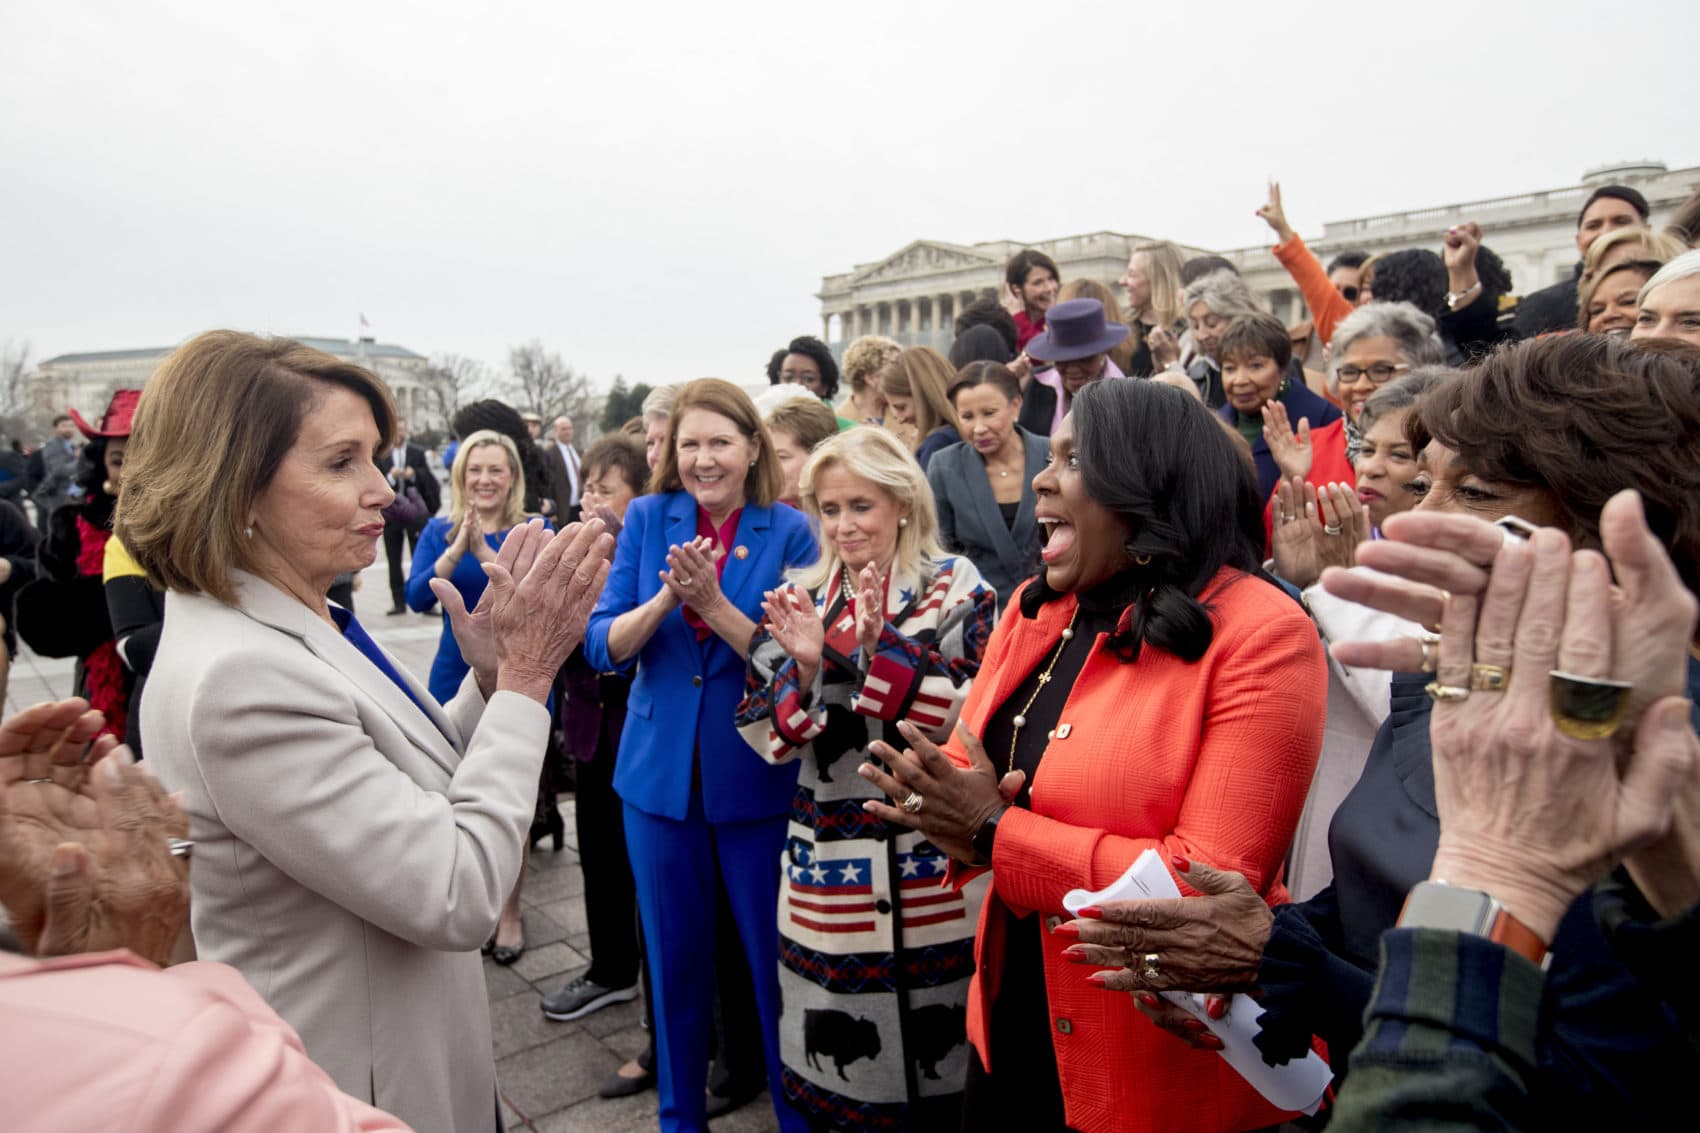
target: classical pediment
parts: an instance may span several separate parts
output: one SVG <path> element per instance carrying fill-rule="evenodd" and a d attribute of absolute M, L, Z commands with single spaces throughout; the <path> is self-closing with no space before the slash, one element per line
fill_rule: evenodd
<path fill-rule="evenodd" d="M 963 247 L 933 241 L 917 240 L 886 259 L 857 269 L 850 282 L 854 286 L 891 280 L 902 280 L 968 268 L 979 268 L 1000 263 L 997 259 Z"/>

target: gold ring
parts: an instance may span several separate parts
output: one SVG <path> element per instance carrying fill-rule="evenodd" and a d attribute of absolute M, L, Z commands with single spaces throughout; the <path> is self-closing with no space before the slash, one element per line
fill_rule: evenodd
<path fill-rule="evenodd" d="M 924 797 L 912 789 L 899 805 L 902 810 L 911 815 L 917 814 L 921 811 L 924 804 Z"/>
<path fill-rule="evenodd" d="M 1139 974 L 1142 981 L 1147 982 L 1154 982 L 1161 977 L 1159 954 L 1153 952 L 1143 953 L 1141 966 Z"/>
<path fill-rule="evenodd" d="M 1467 687 L 1451 686 L 1442 684 L 1438 680 L 1429 682 L 1425 687 L 1425 691 L 1434 702 L 1459 702 L 1468 698 L 1471 690 Z"/>
<path fill-rule="evenodd" d="M 1554 669 L 1549 672 L 1549 710 L 1556 727 L 1566 736 L 1581 740 L 1603 739 L 1612 736 L 1623 723 L 1633 685 L 1627 682 L 1579 676 Z"/>
<path fill-rule="evenodd" d="M 1509 667 L 1479 663 L 1471 666 L 1470 689 L 1477 691 L 1503 692 L 1507 689 L 1511 671 Z"/>

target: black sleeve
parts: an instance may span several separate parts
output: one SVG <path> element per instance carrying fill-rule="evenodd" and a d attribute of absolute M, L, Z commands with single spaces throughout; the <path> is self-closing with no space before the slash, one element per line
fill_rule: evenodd
<path fill-rule="evenodd" d="M 39 577 L 61 582 L 73 581 L 78 575 L 77 561 L 81 548 L 81 539 L 76 523 L 78 508 L 74 506 L 61 506 L 50 514 L 46 531 L 37 548 L 37 572 Z"/>
<path fill-rule="evenodd" d="M 163 625 L 163 595 L 148 583 L 143 575 L 128 574 L 113 578 L 104 584 L 106 604 L 111 623 L 113 637 L 121 643 L 120 655 L 134 673 L 144 675 L 150 670 Z"/>
<path fill-rule="evenodd" d="M 1484 290 L 1470 303 L 1461 309 L 1441 314 L 1438 321 L 1440 329 L 1456 345 L 1464 363 L 1470 363 L 1489 352 L 1502 341 L 1504 335 L 1499 324 L 1498 296 L 1489 294 Z"/>
<path fill-rule="evenodd" d="M 415 484 L 430 516 L 438 515 L 441 503 L 440 487 L 422 449 L 411 445 L 408 450 L 408 461 L 415 471 Z"/>
<path fill-rule="evenodd" d="M 1337 1054 L 1336 1074 L 1344 1073 L 1345 1055 L 1361 1039 L 1363 1014 L 1373 994 L 1375 972 L 1361 969 L 1344 955 L 1335 887 L 1331 885 L 1308 901 L 1276 908 L 1274 925 L 1260 965 L 1258 984 L 1265 1013 L 1260 1021 L 1261 1031 L 1254 1041 L 1271 1066 L 1302 1056 L 1311 1048 L 1311 1035 L 1320 1035 Z"/>

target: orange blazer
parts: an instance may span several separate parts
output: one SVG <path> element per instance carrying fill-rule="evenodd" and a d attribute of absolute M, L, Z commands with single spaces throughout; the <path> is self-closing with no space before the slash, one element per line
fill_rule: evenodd
<path fill-rule="evenodd" d="M 1283 1119 L 1215 1053 L 1193 1049 L 1149 1023 L 1128 995 L 1104 991 L 1087 982 L 1088 969 L 1060 958 L 1068 942 L 1052 933 L 1067 918 L 1061 899 L 1070 888 L 1098 889 L 1114 881 L 1145 849 L 1192 858 L 1243 874 L 1272 905 L 1288 900 L 1279 875 L 1306 797 L 1322 742 L 1327 688 L 1326 658 L 1316 628 L 1296 601 L 1262 581 L 1225 568 L 1205 592 L 1215 632 L 1205 656 L 1191 664 L 1147 644 L 1130 665 L 1099 645 L 1080 672 L 1031 786 L 1032 810 L 1012 808 L 1000 822 L 976 944 L 976 971 L 968 1005 L 968 1036 L 989 1071 L 1022 1074 L 1025 1068 L 989 1066 L 987 1027 L 1002 965 L 1006 908 L 1019 916 L 1040 912 L 1045 979 L 1067 1122 L 1084 1133 L 1247 1130 L 1275 1124 Z M 1055 646 L 1077 603 L 1070 594 L 1041 608 L 1033 620 L 1021 615 L 1018 596 L 994 632 L 961 718 L 979 736 L 992 713 Z M 967 765 L 959 740 L 952 738 L 948 754 Z"/>

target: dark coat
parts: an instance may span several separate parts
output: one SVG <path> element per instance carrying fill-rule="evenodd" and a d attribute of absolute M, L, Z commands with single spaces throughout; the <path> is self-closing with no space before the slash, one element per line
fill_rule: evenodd
<path fill-rule="evenodd" d="M 405 446 L 405 465 L 414 470 L 414 477 L 402 483 L 416 488 L 426 508 L 428 518 L 437 514 L 441 507 L 441 491 L 439 482 L 427 463 L 423 448 L 408 442 Z M 388 477 L 391 471 L 391 450 L 386 448 L 379 456 L 376 462 Z M 397 491 L 401 491 L 401 486 L 392 482 Z"/>
<path fill-rule="evenodd" d="M 1329 830 L 1336 881 L 1312 900 L 1279 909 L 1258 978 L 1266 1011 L 1258 1043 L 1267 1056 L 1303 1054 L 1312 1032 L 1326 1039 L 1332 1051 L 1350 1051 L 1361 1039 L 1363 1014 L 1372 993 L 1382 933 L 1395 924 L 1409 888 L 1429 875 L 1439 831 L 1428 726 L 1430 707 L 1424 674 L 1399 674 L 1392 677 L 1391 712 L 1374 741 L 1362 779 L 1342 803 Z M 1537 1104 L 1547 1117 L 1537 1128 L 1660 1127 L 1684 1102 L 1699 1061 L 1663 1000 L 1668 989 L 1644 985 L 1610 946 L 1594 912 L 1594 896 L 1585 893 L 1567 912 L 1554 939 L 1541 1012 Z M 1700 694 L 1700 662 L 1689 662 L 1689 696 Z M 1344 1073 L 1344 1059 L 1335 1059 L 1335 1072 Z"/>
<path fill-rule="evenodd" d="M 1300 417 L 1307 418 L 1312 429 L 1332 423 L 1341 417 L 1341 410 L 1312 392 L 1301 378 L 1295 379 L 1289 378 L 1287 391 L 1278 399 L 1286 410 L 1289 421 L 1296 429 Z M 1267 499 L 1274 490 L 1280 479 L 1280 471 L 1263 437 L 1259 435 L 1251 444 L 1251 450 L 1258 477 L 1259 498 Z M 1235 427 L 1237 411 L 1230 405 L 1224 403 L 1217 412 L 1220 418 Z"/>
<path fill-rule="evenodd" d="M 1577 326 L 1579 297 L 1578 285 L 1583 263 L 1579 261 L 1571 275 L 1547 287 L 1524 296 L 1518 303 L 1514 326 L 1519 337 L 1530 337 L 1551 332 L 1573 329 Z"/>
<path fill-rule="evenodd" d="M 1044 437 L 1023 429 L 1020 433 L 1025 449 L 1022 495 L 1013 526 L 1006 526 L 986 474 L 984 461 L 970 444 L 960 443 L 936 453 L 926 471 L 937 509 L 940 544 L 948 551 L 963 554 L 973 562 L 988 585 L 995 590 L 1003 607 L 1018 586 L 1037 571 L 1039 542 L 1031 480 L 1044 468 L 1049 448 Z"/>

